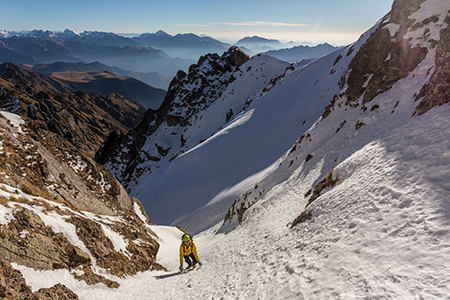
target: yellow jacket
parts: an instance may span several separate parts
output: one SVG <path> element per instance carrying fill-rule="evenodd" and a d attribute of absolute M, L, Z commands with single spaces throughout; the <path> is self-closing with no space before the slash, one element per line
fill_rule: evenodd
<path fill-rule="evenodd" d="M 191 240 L 190 245 L 188 246 L 185 245 L 184 242 L 180 245 L 180 264 L 184 263 L 183 262 L 183 257 L 191 254 L 192 252 L 197 261 L 199 260 L 195 243 Z"/>

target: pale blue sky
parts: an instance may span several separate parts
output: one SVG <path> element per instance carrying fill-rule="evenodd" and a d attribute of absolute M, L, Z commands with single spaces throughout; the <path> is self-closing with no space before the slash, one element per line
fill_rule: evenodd
<path fill-rule="evenodd" d="M 66 27 L 81 32 L 85 30 L 114 32 L 119 33 L 134 33 L 155 32 L 160 29 L 170 34 L 185 33 L 205 34 L 220 39 L 228 38 L 235 41 L 243 37 L 255 35 L 288 41 L 308 41 L 316 43 L 325 41 L 338 45 L 346 44 L 352 42 L 390 10 L 393 0 L 268 0 L 232 0 L 224 1 L 202 0 L 87 0 L 0 0 L 1 15 L 0 22 L 0 30 L 24 30 L 39 29 L 55 31 L 63 31 Z"/>

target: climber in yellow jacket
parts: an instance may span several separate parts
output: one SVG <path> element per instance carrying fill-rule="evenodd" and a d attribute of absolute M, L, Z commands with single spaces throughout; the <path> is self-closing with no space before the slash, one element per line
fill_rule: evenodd
<path fill-rule="evenodd" d="M 182 238 L 182 243 L 180 246 L 180 271 L 183 271 L 183 257 L 184 259 L 188 265 L 189 266 L 185 269 L 193 268 L 197 267 L 197 264 L 201 265 L 201 263 L 199 259 L 196 246 L 189 234 L 185 233 L 184 234 Z"/>

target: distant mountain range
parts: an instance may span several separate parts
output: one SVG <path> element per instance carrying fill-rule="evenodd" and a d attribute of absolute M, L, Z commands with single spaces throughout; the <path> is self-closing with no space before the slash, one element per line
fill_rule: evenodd
<path fill-rule="evenodd" d="M 166 91 L 162 89 L 158 89 L 133 78 L 115 75 L 106 71 L 76 72 L 53 72 L 50 76 L 46 74 L 18 66 L 12 63 L 4 63 L 0 65 L 0 77 L 14 78 L 14 83 L 28 86 L 29 94 L 35 94 L 37 91 L 33 89 L 37 85 L 48 92 L 57 93 L 70 93 L 80 91 L 96 94 L 107 98 L 111 94 L 118 94 L 130 101 L 138 104 L 143 107 L 141 113 L 147 108 L 157 109 L 160 105 L 164 98 Z M 32 82 L 25 78 L 33 78 Z"/>
<path fill-rule="evenodd" d="M 3 31 L 1 36 L 9 36 L 0 39 L 0 61 L 34 65 L 39 64 L 50 64 L 58 62 L 73 63 L 83 62 L 88 63 L 98 62 L 110 66 L 140 73 L 160 74 L 154 82 L 147 76 L 146 81 L 149 85 L 167 88 L 169 80 L 161 78 L 172 78 L 179 69 L 187 69 L 195 60 L 174 58 L 163 51 L 143 46 L 136 46 L 136 42 L 128 38 L 120 37 L 114 34 L 108 34 L 102 35 L 98 33 L 89 35 L 80 35 L 70 34 L 66 30 L 64 35 L 56 35 L 49 32 L 34 31 L 27 34 L 17 35 Z"/>
<path fill-rule="evenodd" d="M 291 62 L 295 62 L 303 59 L 307 59 L 321 57 L 330 53 L 342 47 L 336 47 L 326 43 L 315 46 L 296 46 L 288 49 L 272 50 L 265 52 L 265 54 L 270 55 L 279 59 Z"/>
<path fill-rule="evenodd" d="M 213 38 L 205 36 L 199 36 L 191 33 L 185 34 L 178 34 L 174 36 L 170 35 L 165 32 L 160 30 L 155 33 L 144 33 L 137 37 L 132 38 L 132 40 L 137 42 L 144 46 L 163 50 L 165 52 L 175 57 L 198 59 L 199 57 L 208 53 L 217 53 L 221 54 L 227 50 L 232 45 L 221 42 Z"/>
<path fill-rule="evenodd" d="M 10 38 L 15 36 L 26 37 L 32 37 L 40 39 L 49 40 L 54 42 L 75 41 L 79 41 L 85 43 L 97 43 L 101 45 L 106 45 L 122 47 L 127 46 L 142 46 L 142 45 L 128 38 L 109 32 L 87 31 L 80 33 L 69 29 L 64 30 L 66 31 L 60 32 L 56 32 L 40 30 L 24 31 L 19 32 L 11 31 L 4 30 L 0 31 L 0 38 Z"/>
<path fill-rule="evenodd" d="M 106 71 L 92 71 L 88 72 L 56 72 L 51 74 L 52 77 L 77 84 L 81 89 L 88 92 L 91 91 L 102 96 L 106 97 L 112 93 L 116 93 L 121 95 L 130 101 L 135 102 L 141 105 L 146 109 L 150 108 L 156 110 L 162 102 L 166 94 L 165 90 L 155 88 L 133 78 L 115 75 Z"/>
<path fill-rule="evenodd" d="M 232 45 L 204 35 L 200 36 L 192 33 L 171 35 L 161 30 L 154 33 L 145 33 L 131 38 L 110 32 L 86 31 L 79 33 L 73 30 L 67 29 L 62 32 L 55 32 L 39 30 L 17 32 L 4 30 L 0 31 L 0 39 L 19 37 L 32 37 L 49 41 L 61 43 L 68 41 L 73 42 L 77 41 L 83 44 L 96 44 L 105 46 L 128 47 L 146 47 L 161 50 L 173 58 L 178 57 L 182 59 L 192 59 L 191 63 L 193 63 L 201 56 L 210 53 L 216 53 L 221 54 L 229 49 Z M 324 54 L 313 55 L 314 51 L 316 47 L 306 42 L 300 44 L 292 42 L 284 43 L 275 39 L 269 39 L 257 36 L 248 36 L 241 39 L 234 44 L 251 56 L 260 53 L 283 49 L 284 52 L 289 52 L 292 48 L 294 53 L 298 51 L 297 47 L 307 47 L 311 48 L 312 57 L 319 57 Z M 319 53 L 323 53 L 323 47 L 320 47 Z M 339 47 L 333 47 L 334 50 Z"/>
<path fill-rule="evenodd" d="M 241 48 L 251 49 L 250 50 L 255 53 L 266 52 L 266 51 L 291 48 L 291 47 L 296 46 L 296 43 L 292 42 L 287 43 L 283 43 L 278 40 L 274 39 L 267 39 L 262 37 L 257 36 L 245 37 L 234 44 Z"/>
<path fill-rule="evenodd" d="M 80 33 L 69 29 L 59 32 L 37 30 L 16 32 L 4 30 L 0 31 L 0 62 L 11 62 L 23 65 L 46 74 L 57 72 L 82 72 L 105 71 L 121 76 L 125 76 L 135 78 L 157 89 L 167 89 L 171 80 L 179 70 L 187 71 L 200 57 L 212 53 L 223 54 L 233 45 L 228 44 L 207 36 L 199 36 L 191 33 L 171 35 L 161 30 L 154 33 L 145 33 L 131 38 L 109 32 L 87 31 Z M 320 57 L 338 49 L 328 44 L 319 45 L 314 47 L 306 46 L 294 46 L 294 42 L 284 43 L 276 40 L 253 36 L 240 39 L 236 45 L 250 56 L 264 52 L 270 55 L 286 61 L 293 62 L 308 58 Z M 146 102 L 133 98 L 129 100 L 140 102 L 146 107 L 155 108 L 151 98 Z M 157 92 L 159 100 L 161 93 Z"/>

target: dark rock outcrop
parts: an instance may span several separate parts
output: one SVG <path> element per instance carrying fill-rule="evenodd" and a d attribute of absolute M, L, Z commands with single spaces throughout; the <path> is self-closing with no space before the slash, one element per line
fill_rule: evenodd
<path fill-rule="evenodd" d="M 401 24 L 401 26 L 407 26 L 408 22 L 408 17 L 410 16 L 420 8 L 420 5 L 426 0 L 395 0 L 392 5 L 391 11 L 390 16 L 391 14 L 391 22 L 395 23 L 396 24 Z"/>
<path fill-rule="evenodd" d="M 79 299 L 78 296 L 65 286 L 61 284 L 57 284 L 50 288 L 43 288 L 33 293 L 30 287 L 26 284 L 25 280 L 20 272 L 12 268 L 9 263 L 0 258 L 0 299 L 20 300 L 18 299 L 27 300 L 75 300 Z"/>
<path fill-rule="evenodd" d="M 399 7 L 400 12 L 397 11 L 398 4 L 394 2 L 393 8 L 389 22 L 381 22 L 379 26 L 357 53 L 349 66 L 350 72 L 347 82 L 348 86 L 347 93 L 349 101 L 355 101 L 364 93 L 362 103 L 364 104 L 370 101 L 378 95 L 390 89 L 396 82 L 405 77 L 416 68 L 419 63 L 424 59 L 427 53 L 427 48 L 416 46 L 412 48 L 409 42 L 403 38 L 408 28 L 405 18 L 406 13 L 403 9 L 414 12 L 416 8 L 416 5 L 409 6 L 410 2 L 404 7 Z M 399 25 L 398 31 L 393 38 L 390 32 L 385 26 L 390 23 Z"/>
<path fill-rule="evenodd" d="M 333 109 L 338 99 L 344 99 L 346 105 L 356 107 L 362 104 L 362 109 L 367 110 L 366 104 L 379 95 L 391 89 L 393 85 L 410 74 L 425 58 L 429 50 L 435 46 L 435 41 L 424 38 L 427 44 L 413 43 L 411 38 L 405 38 L 406 34 L 420 27 L 410 16 L 419 9 L 424 0 L 415 0 L 411 1 L 401 0 L 395 0 L 392 6 L 391 12 L 384 17 L 362 46 L 358 50 L 348 66 L 348 70 L 341 78 L 339 86 L 343 92 L 335 95 L 330 104 L 326 107 L 322 117 L 326 118 Z M 349 56 L 355 49 L 351 46 L 346 55 Z M 337 64 L 342 57 L 340 54 L 334 63 Z M 428 22 L 436 21 L 432 19 Z M 357 101 L 361 98 L 361 102 Z"/>
<path fill-rule="evenodd" d="M 435 69 L 428 83 L 424 85 L 419 94 L 417 95 L 416 100 L 420 100 L 420 104 L 416 108 L 417 114 L 422 114 L 434 107 L 450 102 L 450 26 L 448 26 L 440 31 L 440 39 L 436 48 Z M 446 23 L 450 25 L 450 17 L 447 16 Z"/>

